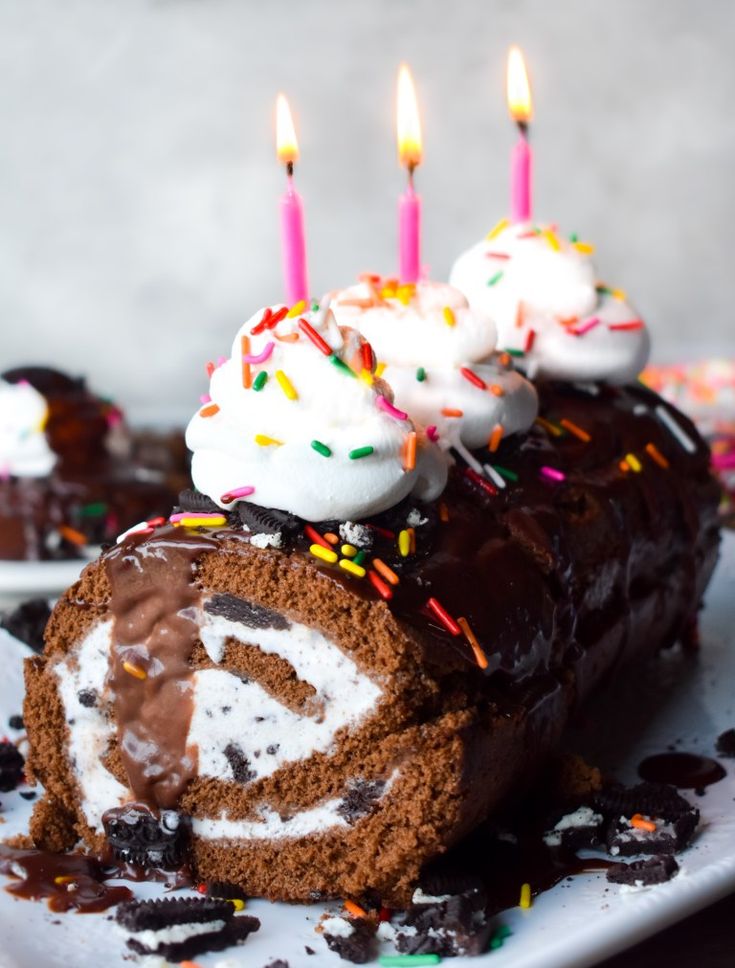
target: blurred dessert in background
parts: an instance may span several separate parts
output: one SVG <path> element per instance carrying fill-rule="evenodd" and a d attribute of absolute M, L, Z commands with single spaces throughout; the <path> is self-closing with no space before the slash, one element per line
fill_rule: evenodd
<path fill-rule="evenodd" d="M 119 407 L 89 390 L 83 378 L 75 378 L 48 367 L 30 366 L 8 370 L 0 376 L 0 560 L 49 560 L 85 557 L 87 548 L 113 540 L 119 532 L 137 521 L 166 513 L 179 490 L 189 481 L 186 454 L 181 433 L 152 431 L 130 432 Z"/>

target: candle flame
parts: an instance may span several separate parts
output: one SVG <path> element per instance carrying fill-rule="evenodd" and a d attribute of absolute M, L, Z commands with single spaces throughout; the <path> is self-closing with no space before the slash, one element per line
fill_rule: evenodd
<path fill-rule="evenodd" d="M 421 127 L 414 83 L 409 69 L 406 64 L 402 64 L 399 69 L 397 99 L 397 133 L 399 162 L 411 170 L 421 163 L 422 157 L 422 142 Z"/>
<path fill-rule="evenodd" d="M 507 64 L 507 99 L 510 115 L 516 123 L 526 124 L 532 119 L 532 99 L 528 75 L 523 55 L 519 47 L 514 45 L 509 49 Z"/>
<path fill-rule="evenodd" d="M 276 107 L 276 142 L 278 159 L 285 164 L 291 164 L 299 159 L 299 149 L 292 117 L 288 102 L 284 94 L 278 93 Z"/>

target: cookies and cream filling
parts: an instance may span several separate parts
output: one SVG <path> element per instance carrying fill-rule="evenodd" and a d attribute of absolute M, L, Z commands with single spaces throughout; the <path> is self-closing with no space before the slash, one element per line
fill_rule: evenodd
<path fill-rule="evenodd" d="M 288 707 L 255 680 L 219 666 L 191 671 L 192 710 L 185 747 L 196 751 L 195 775 L 247 783 L 270 776 L 282 767 L 333 749 L 339 731 L 357 729 L 376 709 L 383 693 L 378 685 L 360 670 L 353 660 L 318 630 L 251 605 L 261 627 L 251 627 L 206 610 L 214 598 L 205 599 L 194 620 L 210 660 L 219 664 L 227 648 L 254 648 L 287 662 L 299 680 L 314 690 L 307 707 L 298 710 Z M 114 621 L 106 619 L 95 624 L 72 652 L 57 664 L 56 671 L 69 731 L 69 756 L 82 796 L 82 810 L 90 827 L 100 830 L 104 812 L 131 799 L 130 790 L 119 782 L 105 766 L 105 758 L 118 729 L 111 716 L 108 680 Z M 256 820 L 230 820 L 225 816 L 194 819 L 193 833 L 206 838 L 256 839 L 305 836 L 348 823 L 340 812 L 343 799 L 334 798 L 285 818 L 266 804 L 256 808 Z M 270 619 L 274 625 L 262 627 Z"/>

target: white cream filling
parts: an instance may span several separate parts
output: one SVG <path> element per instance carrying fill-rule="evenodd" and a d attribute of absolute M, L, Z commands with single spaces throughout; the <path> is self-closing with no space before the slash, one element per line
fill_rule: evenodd
<path fill-rule="evenodd" d="M 346 919 L 338 916 L 326 918 L 320 923 L 324 933 L 334 937 L 346 938 L 351 937 L 355 930 L 354 926 Z"/>
<path fill-rule="evenodd" d="M 227 923 L 223 920 L 213 920 L 206 922 L 196 922 L 172 925 L 161 929 L 137 931 L 130 931 L 123 929 L 125 936 L 134 939 L 141 944 L 155 952 L 160 945 L 181 943 L 195 936 L 221 931 Z"/>

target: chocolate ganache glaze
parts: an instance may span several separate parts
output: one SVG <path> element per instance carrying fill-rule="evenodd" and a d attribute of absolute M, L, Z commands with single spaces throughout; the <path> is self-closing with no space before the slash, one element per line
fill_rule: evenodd
<path fill-rule="evenodd" d="M 365 566 L 378 557 L 399 579 L 390 587 L 389 608 L 417 631 L 428 663 L 444 676 L 462 672 L 481 683 L 483 674 L 504 691 L 551 691 L 568 669 L 575 671 L 577 696 L 584 696 L 599 679 L 627 657 L 674 643 L 692 620 L 716 560 L 719 539 L 717 517 L 718 488 L 709 471 L 708 450 L 690 422 L 643 387 L 580 389 L 565 385 L 547 385 L 540 388 L 542 418 L 529 434 L 505 441 L 496 453 L 475 452 L 482 463 L 490 463 L 508 482 L 501 490 L 472 474 L 460 460 L 441 499 L 431 506 L 408 501 L 364 523 L 369 546 Z M 201 599 L 196 580 L 197 561 L 221 548 L 253 554 L 237 508 L 224 524 L 206 529 L 166 526 L 131 535 L 103 556 L 110 583 L 114 627 L 110 677 L 122 760 L 136 799 L 154 808 L 172 808 L 196 771 L 196 750 L 185 747 L 192 710 L 190 657 L 198 639 L 193 614 Z M 337 582 L 363 597 L 379 597 L 374 585 L 316 560 L 307 551 L 314 537 L 298 534 L 280 551 L 318 580 Z M 466 619 L 487 659 L 483 670 L 468 640 L 440 622 L 426 604 L 435 598 L 451 617 Z M 397 549 L 396 534 L 410 526 L 415 530 L 415 551 L 404 557 Z M 340 521 L 318 524 L 319 533 L 339 531 Z"/>

